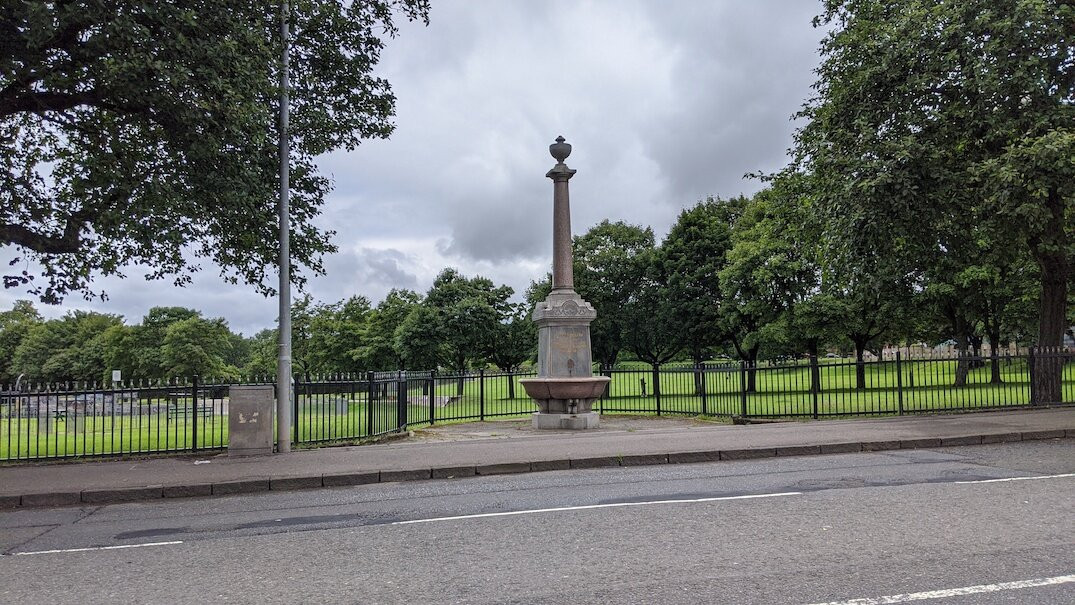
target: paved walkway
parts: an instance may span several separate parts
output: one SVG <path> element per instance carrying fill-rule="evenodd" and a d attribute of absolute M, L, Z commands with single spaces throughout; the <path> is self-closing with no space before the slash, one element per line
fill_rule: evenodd
<path fill-rule="evenodd" d="M 531 431 L 522 423 L 484 423 L 480 425 L 437 428 L 408 439 L 373 445 L 312 449 L 265 457 L 238 458 L 216 453 L 181 457 L 28 464 L 0 467 L 0 507 L 76 505 L 178 497 L 195 497 L 270 490 L 307 489 L 392 481 L 453 478 L 466 476 L 628 465 L 677 463 L 960 445 L 1036 439 L 1075 437 L 1075 407 L 1040 410 L 890 418 L 796 422 L 733 426 L 678 419 L 648 419 L 612 420 L 594 432 Z"/>

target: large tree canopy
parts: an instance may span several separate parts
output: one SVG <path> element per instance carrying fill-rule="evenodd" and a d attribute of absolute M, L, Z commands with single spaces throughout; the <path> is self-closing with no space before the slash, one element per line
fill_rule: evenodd
<path fill-rule="evenodd" d="M 21 257 L 41 264 L 41 274 L 19 262 L 4 274 L 5 287 L 25 287 L 46 302 L 57 302 L 72 291 L 93 297 L 91 282 L 96 275 L 116 275 L 133 263 L 149 266 L 148 278 L 173 278 L 177 284 L 186 283 L 202 258 L 219 265 L 228 281 L 242 280 L 269 294 L 276 261 L 277 118 L 280 45 L 278 3 L 249 0 L 188 0 L 127 3 L 98 0 L 27 0 L 0 5 L 0 245 L 12 245 Z M 319 272 L 321 254 L 333 249 L 328 233 L 312 225 L 330 185 L 316 170 L 312 158 L 335 148 L 353 148 L 363 139 L 389 136 L 395 100 L 388 82 L 372 74 L 382 48 L 381 36 L 395 35 L 394 17 L 427 20 L 428 0 L 292 0 L 292 230 L 292 256 L 297 265 Z"/>
<path fill-rule="evenodd" d="M 827 226 L 830 259 L 853 268 L 882 249 L 902 279 L 917 280 L 942 257 L 961 256 L 967 240 L 974 238 L 975 256 L 1008 260 L 1003 248 L 1022 251 L 1038 266 L 1040 298 L 1037 345 L 1058 347 L 1064 330 L 1075 221 L 1075 5 L 1059 0 L 828 0 L 819 22 L 832 28 L 821 45 L 823 61 L 818 70 L 817 95 L 800 114 L 809 121 L 796 135 L 795 167 L 810 177 Z M 1037 372 L 1037 392 L 1046 400 L 1059 400 L 1059 372 L 1055 369 Z"/>

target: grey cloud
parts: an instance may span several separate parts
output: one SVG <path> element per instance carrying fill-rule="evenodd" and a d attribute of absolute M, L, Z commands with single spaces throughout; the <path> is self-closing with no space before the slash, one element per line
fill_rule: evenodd
<path fill-rule="evenodd" d="M 788 119 L 809 95 L 821 32 L 809 24 L 821 3 L 798 0 L 700 2 L 696 0 L 558 0 L 543 2 L 472 0 L 434 3 L 429 28 L 407 23 L 383 53 L 380 73 L 392 83 L 397 99 L 397 129 L 391 139 L 367 141 L 353 152 L 338 152 L 319 158 L 320 167 L 336 181 L 317 224 L 335 230 L 340 253 L 324 259 L 328 276 L 310 278 L 309 290 L 315 298 L 329 301 L 360 293 L 375 302 L 393 286 L 425 290 L 439 269 L 449 264 L 469 275 L 481 274 L 520 290 L 547 271 L 551 249 L 551 182 L 543 176 L 553 163 L 546 147 L 561 133 L 576 147 L 567 164 L 579 171 L 571 183 L 573 229 L 577 235 L 605 218 L 652 226 L 660 238 L 682 208 L 709 194 L 728 195 L 754 191 L 761 185 L 741 178 L 746 171 L 774 170 L 784 165 L 794 126 Z M 225 318 L 243 332 L 274 325 L 276 304 L 243 286 L 224 285 L 208 265 L 191 286 L 178 291 L 161 282 L 145 282 L 133 268 L 127 280 L 102 280 L 112 299 L 94 306 L 137 320 L 153 304 L 185 304 Z M 8 307 L 18 292 L 0 292 L 0 303 Z"/>
<path fill-rule="evenodd" d="M 818 59 L 816 50 L 823 32 L 811 28 L 811 19 L 821 8 L 816 2 L 784 2 L 701 4 L 672 3 L 650 12 L 667 37 L 680 39 L 682 47 L 674 74 L 676 107 L 666 121 L 648 127 L 645 136 L 669 181 L 671 194 L 681 206 L 711 194 L 727 196 L 757 190 L 761 184 L 742 180 L 746 172 L 779 170 L 786 162 L 785 151 L 790 146 L 794 125 L 790 119 L 808 97 Z"/>
<path fill-rule="evenodd" d="M 414 261 L 398 250 L 390 249 L 383 250 L 362 248 L 356 251 L 344 251 L 326 259 L 326 275 L 312 279 L 307 287 L 310 293 L 319 300 L 331 302 L 344 299 L 354 295 L 364 295 L 375 304 L 392 288 L 418 289 L 420 285 L 418 278 L 403 267 Z"/>

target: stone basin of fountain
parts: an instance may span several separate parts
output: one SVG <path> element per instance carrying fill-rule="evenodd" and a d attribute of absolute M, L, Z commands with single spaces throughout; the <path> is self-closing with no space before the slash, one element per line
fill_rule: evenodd
<path fill-rule="evenodd" d="M 539 402 L 539 407 L 543 407 L 542 402 L 559 400 L 566 401 L 577 401 L 588 400 L 586 407 L 590 408 L 588 404 L 602 395 L 606 386 L 610 381 L 610 377 L 600 376 L 593 376 L 589 377 L 544 377 L 524 379 L 519 380 L 529 396 Z M 553 413 L 563 413 L 556 409 Z"/>

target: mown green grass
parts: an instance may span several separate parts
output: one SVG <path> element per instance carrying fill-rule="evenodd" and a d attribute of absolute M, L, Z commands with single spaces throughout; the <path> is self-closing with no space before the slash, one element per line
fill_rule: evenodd
<path fill-rule="evenodd" d="M 71 430 L 67 429 L 67 421 L 54 421 L 50 426 L 43 420 L 32 418 L 14 418 L 0 419 L 0 460 L 10 459 L 85 456 L 108 454 L 128 454 L 190 450 L 194 437 L 194 423 L 187 419 L 168 418 L 166 414 L 137 416 L 104 416 L 88 417 Z M 227 416 L 200 416 L 197 422 L 197 442 L 200 448 L 206 449 L 224 447 L 227 442 Z"/>
<path fill-rule="evenodd" d="M 969 371 L 966 386 L 954 387 L 956 361 L 904 361 L 898 374 L 895 362 L 867 364 L 864 389 L 857 389 L 854 363 L 828 360 L 821 367 L 822 392 L 811 394 L 808 366 L 762 368 L 756 371 L 756 390 L 744 395 L 741 387 L 745 377 L 736 366 L 712 367 L 702 374 L 685 367 L 667 366 L 660 376 L 660 409 L 654 391 L 654 375 L 644 364 L 611 373 L 610 396 L 594 404 L 602 413 L 674 413 L 696 415 L 727 416 L 744 414 L 751 416 L 847 416 L 867 414 L 893 414 L 904 413 L 1028 405 L 1030 401 L 1030 387 L 1025 362 L 1001 360 L 1002 384 L 992 384 L 989 365 Z M 189 418 L 172 418 L 162 415 L 95 417 L 69 434 L 61 421 L 54 423 L 50 432 L 38 434 L 36 419 L 0 419 L 0 459 L 33 458 L 186 450 L 191 448 L 194 426 Z M 483 381 L 474 376 L 463 379 L 461 392 L 458 380 L 437 377 L 432 397 L 458 397 L 444 407 L 414 404 L 420 397 L 429 397 L 430 381 L 411 381 L 408 390 L 407 422 L 412 426 L 486 418 L 524 417 L 537 409 L 525 393 L 517 377 L 488 372 Z M 341 394 L 308 394 L 299 387 L 295 439 L 297 443 L 353 440 L 396 430 L 400 423 L 398 400 L 394 389 L 376 392 L 372 409 L 361 382 L 355 392 Z M 218 415 L 201 417 L 198 422 L 198 448 L 226 447 L 227 441 L 227 417 Z M 1075 403 L 1075 364 L 1066 365 L 1063 376 L 1063 401 Z M 345 401 L 345 412 L 338 414 L 335 400 Z M 697 387 L 704 379 L 705 397 Z"/>

